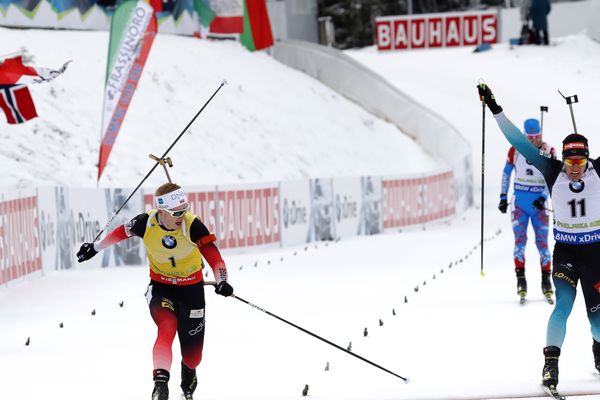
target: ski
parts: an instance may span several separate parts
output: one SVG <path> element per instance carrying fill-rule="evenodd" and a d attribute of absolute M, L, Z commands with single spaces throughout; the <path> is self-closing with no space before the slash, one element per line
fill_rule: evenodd
<path fill-rule="evenodd" d="M 564 400 L 567 398 L 564 396 L 560 395 L 560 394 L 557 390 L 555 385 L 552 384 L 548 386 L 541 384 L 541 387 L 547 395 L 556 400 Z"/>
<path fill-rule="evenodd" d="M 526 301 L 526 296 L 527 292 L 525 291 L 519 291 L 518 295 L 520 296 L 519 304 L 522 306 L 523 305 L 525 305 Z"/>

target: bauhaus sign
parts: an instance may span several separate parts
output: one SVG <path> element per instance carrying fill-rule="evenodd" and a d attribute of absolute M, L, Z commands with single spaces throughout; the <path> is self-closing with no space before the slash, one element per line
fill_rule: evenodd
<path fill-rule="evenodd" d="M 484 11 L 482 12 L 473 12 L 426 14 L 407 16 L 389 16 L 376 18 L 376 39 L 378 49 L 382 51 L 427 48 L 434 48 L 464 46 L 474 46 L 484 43 L 498 43 L 498 14 L 494 11 Z"/>

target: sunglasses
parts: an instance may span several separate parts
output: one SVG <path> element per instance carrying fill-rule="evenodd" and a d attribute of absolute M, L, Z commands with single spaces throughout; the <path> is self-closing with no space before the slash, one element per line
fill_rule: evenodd
<path fill-rule="evenodd" d="M 583 167 L 584 166 L 587 164 L 587 158 L 577 159 L 575 159 L 565 158 L 563 161 L 564 164 L 570 167 L 575 165 Z"/>
<path fill-rule="evenodd" d="M 172 211 L 172 210 L 165 209 L 162 211 L 164 211 L 170 215 L 172 217 L 177 218 L 181 217 L 186 214 L 186 213 L 189 209 L 189 207 L 184 208 L 186 209 Z"/>

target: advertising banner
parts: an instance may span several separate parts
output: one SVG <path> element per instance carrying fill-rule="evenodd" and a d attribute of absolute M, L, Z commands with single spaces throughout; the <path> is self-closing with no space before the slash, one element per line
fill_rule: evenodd
<path fill-rule="evenodd" d="M 497 11 L 480 11 L 458 12 L 447 13 L 376 17 L 375 25 L 377 46 L 380 51 L 451 47 L 462 46 L 476 46 L 483 43 L 497 43 L 499 39 L 499 20 Z"/>
<path fill-rule="evenodd" d="M 132 0 L 128 0 L 119 5 L 112 17 L 105 83 L 103 112 L 102 117 L 102 140 L 99 153 L 98 180 L 100 179 L 142 74 L 143 69 L 153 43 L 157 30 L 157 21 L 152 7 L 147 2 Z"/>
<path fill-rule="evenodd" d="M 100 230 L 104 227 L 108 220 L 106 216 L 106 198 L 102 189 L 89 189 L 56 187 L 55 191 L 57 216 L 57 250 L 55 262 L 56 269 L 71 269 L 77 267 L 76 253 L 82 243 L 92 241 Z M 95 257 L 86 262 L 85 267 L 99 267 L 102 263 L 102 257 Z"/>
<path fill-rule="evenodd" d="M 217 190 L 216 186 L 194 186 L 188 190 L 188 200 L 190 204 L 190 209 L 194 214 L 198 216 L 211 233 L 217 234 Z"/>
<path fill-rule="evenodd" d="M 335 226 L 335 239 L 359 235 L 360 230 L 360 211 L 362 207 L 362 198 L 361 177 L 353 178 L 337 178 L 333 179 L 334 204 Z"/>
<path fill-rule="evenodd" d="M 335 235 L 334 201 L 333 192 L 333 180 L 329 178 L 325 179 L 319 178 L 309 180 L 311 207 L 310 205 L 309 230 L 306 242 L 316 241 L 335 240 Z"/>
<path fill-rule="evenodd" d="M 38 189 L 39 223 L 39 232 L 41 249 L 42 265 L 44 272 L 56 269 L 56 256 L 60 244 L 57 239 L 58 215 L 57 208 L 56 188 L 52 187 L 44 187 Z"/>
<path fill-rule="evenodd" d="M 280 186 L 281 212 L 281 242 L 282 246 L 289 246 L 301 244 L 307 242 L 307 236 L 309 232 L 309 220 L 311 200 L 309 180 L 303 180 L 301 181 L 293 181 L 281 182 Z"/>
<path fill-rule="evenodd" d="M 145 263 L 145 250 L 141 238 L 135 237 L 130 238 L 115 244 L 103 250 L 101 254 L 102 262 L 101 267 L 128 265 L 140 265 Z M 134 194 L 106 228 L 102 237 L 103 237 L 117 227 L 128 222 L 134 217 L 144 212 L 143 201 L 143 195 L 141 191 Z M 104 189 L 105 202 L 106 206 L 106 221 L 113 217 L 118 209 L 122 206 L 133 189 L 112 188 L 114 189 Z"/>
<path fill-rule="evenodd" d="M 41 270 L 41 258 L 39 232 L 38 203 L 36 190 L 8 192 L 3 194 L 0 201 L 0 284 L 26 275 Z"/>
<path fill-rule="evenodd" d="M 261 184 L 254 184 L 217 186 L 217 236 L 219 240 L 218 244 L 219 248 L 226 249 L 273 244 L 280 245 L 280 222 L 279 185 L 275 183 L 265 183 Z"/>
<path fill-rule="evenodd" d="M 365 176 L 360 178 L 361 190 L 361 195 L 362 199 L 360 209 L 360 228 L 358 234 L 361 235 L 371 235 L 381 233 L 383 232 L 383 196 L 382 177 Z"/>
<path fill-rule="evenodd" d="M 424 178 L 422 193 L 423 193 L 423 222 L 428 222 L 442 219 L 451 216 L 455 214 L 455 196 L 453 175 L 452 170 L 444 173 L 429 176 Z"/>
<path fill-rule="evenodd" d="M 419 177 L 409 178 L 392 178 L 384 177 L 382 183 L 383 189 L 384 229 L 413 225 L 422 222 L 422 198 L 421 187 L 423 178 Z"/>

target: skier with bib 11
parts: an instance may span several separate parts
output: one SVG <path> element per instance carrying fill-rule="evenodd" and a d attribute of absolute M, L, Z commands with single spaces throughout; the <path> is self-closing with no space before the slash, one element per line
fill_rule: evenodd
<path fill-rule="evenodd" d="M 521 133 L 519 129 L 507 118 L 488 85 L 482 83 L 477 86 L 479 95 L 493 114 L 500 129 L 511 144 L 543 174 L 550 192 L 553 206 L 554 220 L 553 230 L 555 242 L 553 257 L 552 277 L 556 292 L 556 305 L 549 319 L 546 332 L 546 346 L 543 350 L 545 360 L 542 375 L 542 387 L 554 398 L 562 398 L 556 390 L 559 375 L 558 362 L 566 332 L 566 324 L 574 303 L 578 284 L 580 280 L 593 339 L 592 350 L 596 370 L 600 371 L 600 313 L 598 309 L 600 302 L 600 204 L 600 158 L 593 159 L 589 158 L 588 140 L 577 132 L 564 137 L 562 148 L 562 160 L 554 160 L 531 144 Z"/>

